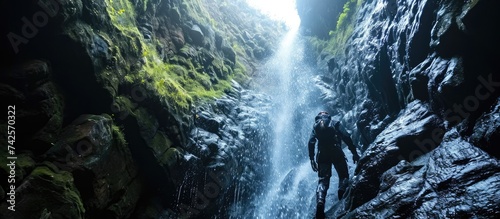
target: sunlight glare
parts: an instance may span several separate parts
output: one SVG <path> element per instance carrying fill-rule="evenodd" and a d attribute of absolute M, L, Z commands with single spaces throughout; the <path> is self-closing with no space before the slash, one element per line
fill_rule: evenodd
<path fill-rule="evenodd" d="M 247 0 L 247 3 L 251 6 L 261 11 L 265 14 L 274 19 L 282 21 L 286 23 L 288 27 L 293 28 L 298 27 L 300 23 L 300 19 L 297 13 L 295 4 L 295 0 Z"/>

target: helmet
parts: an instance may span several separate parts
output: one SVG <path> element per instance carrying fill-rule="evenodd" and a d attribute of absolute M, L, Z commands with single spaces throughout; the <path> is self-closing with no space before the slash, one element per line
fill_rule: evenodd
<path fill-rule="evenodd" d="M 315 120 L 317 120 L 323 117 L 327 118 L 331 118 L 331 117 L 328 112 L 324 111 L 320 111 L 316 117 L 315 116 Z"/>
<path fill-rule="evenodd" d="M 318 113 L 318 117 L 320 115 L 329 115 L 329 113 L 325 111 L 321 111 Z"/>

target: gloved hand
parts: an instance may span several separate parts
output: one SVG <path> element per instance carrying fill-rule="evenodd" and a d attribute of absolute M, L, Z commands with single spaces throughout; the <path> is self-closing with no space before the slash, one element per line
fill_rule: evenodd
<path fill-rule="evenodd" d="M 353 153 L 353 163 L 356 164 L 359 160 L 360 158 L 358 154 L 357 153 Z"/>
<path fill-rule="evenodd" d="M 314 172 L 317 172 L 318 170 L 318 166 L 316 162 L 312 159 L 309 161 L 311 162 L 311 166 Z"/>

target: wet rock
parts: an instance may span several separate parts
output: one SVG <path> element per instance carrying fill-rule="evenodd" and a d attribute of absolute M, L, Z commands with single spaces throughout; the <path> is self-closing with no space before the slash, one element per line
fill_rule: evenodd
<path fill-rule="evenodd" d="M 348 215 L 352 218 L 363 218 L 377 215 L 385 218 L 442 217 L 475 217 L 488 218 L 498 216 L 500 212 L 497 188 L 500 182 L 500 163 L 496 159 L 462 139 L 457 138 L 458 134 L 455 130 L 451 130 L 446 136 L 442 144 L 431 153 L 411 163 L 404 161 L 383 173 L 381 177 L 380 191 L 375 198 L 364 204 Z"/>
<path fill-rule="evenodd" d="M 347 201 L 352 210 L 375 197 L 380 190 L 380 176 L 389 169 L 394 166 L 402 160 L 412 161 L 425 154 L 430 152 L 440 144 L 444 132 L 439 117 L 429 112 L 428 106 L 420 101 L 414 101 L 408 105 L 406 109 L 402 111 L 398 118 L 384 129 L 364 153 L 355 170 L 355 176 L 352 183 L 352 189 L 348 201 Z"/>
<path fill-rule="evenodd" d="M 15 160 L 8 159 L 8 157 L 12 157 L 12 154 L 8 154 L 7 147 L 0 151 L 0 162 L 6 163 L 0 167 L 0 177 L 7 179 L 4 181 L 10 183 L 0 184 L 0 196 L 1 200 L 8 200 L 4 197 L 10 196 L 6 193 L 12 193 L 10 187 L 11 183 L 14 183 L 18 185 L 30 174 L 35 167 L 36 163 L 33 158 L 35 157 L 33 154 L 24 152 L 15 155 L 16 159 Z M 0 140 L 4 140 L 4 142 L 8 142 L 5 136 L 0 136 Z M 15 166 L 10 165 L 13 161 L 15 162 Z M 5 133 L 7 133 L 7 129 L 5 129 Z M 0 131 L 4 131 L 3 129 Z M 15 169 L 11 168 L 15 167 Z"/>
<path fill-rule="evenodd" d="M 47 158 L 60 168 L 72 173 L 75 180 L 75 185 L 82 194 L 82 200 L 87 210 L 86 215 L 98 215 L 103 214 L 115 217 L 127 217 L 132 214 L 133 207 L 137 203 L 141 189 L 141 184 L 137 178 L 138 174 L 137 169 L 120 129 L 112 124 L 111 116 L 103 115 L 82 115 L 75 120 L 63 130 L 58 140 L 55 144 L 47 153 Z"/>
<path fill-rule="evenodd" d="M 182 31 L 182 29 L 175 29 L 177 30 L 172 30 L 172 33 L 171 33 L 173 41 L 177 48 L 182 48 L 185 44 L 185 40 L 184 35 Z"/>
<path fill-rule="evenodd" d="M 463 102 L 467 94 L 464 90 L 466 85 L 463 63 L 463 59 L 459 58 L 454 58 L 448 59 L 437 57 L 433 55 L 427 59 L 414 69 L 410 74 L 410 82 L 412 89 L 412 93 L 416 99 L 429 101 L 433 109 L 452 108 L 454 104 Z"/>
<path fill-rule="evenodd" d="M 16 143 L 19 149 L 26 149 L 31 151 L 38 155 L 45 152 L 55 140 L 63 122 L 63 99 L 61 93 L 54 83 L 50 80 L 52 73 L 49 63 L 39 60 L 32 60 L 16 65 L 0 77 L 6 84 L 0 83 L 0 97 L 6 101 L 1 105 L 7 108 L 7 104 L 15 107 L 15 126 L 24 128 L 16 130 L 17 139 Z"/>
<path fill-rule="evenodd" d="M 181 18 L 181 13 L 180 15 L 179 8 L 177 7 L 173 7 L 171 8 L 170 8 L 169 12 L 169 16 L 172 20 L 172 21 L 176 22 L 180 22 Z"/>
<path fill-rule="evenodd" d="M 424 176 L 425 170 L 421 164 L 417 165 L 414 165 L 403 160 L 393 167 L 385 172 L 381 177 L 380 190 L 376 197 L 358 208 L 350 214 L 350 217 L 357 218 L 364 218 L 376 215 L 385 218 L 396 218 L 400 217 L 404 218 L 410 216 L 417 196 L 425 184 Z"/>
<path fill-rule="evenodd" d="M 220 127 L 221 128 L 223 125 L 223 123 L 221 123 L 220 118 L 215 118 L 205 111 L 200 112 L 202 113 L 197 113 L 196 116 L 196 122 L 195 120 L 196 125 L 208 131 L 213 133 L 217 133 Z"/>
<path fill-rule="evenodd" d="M 214 104 L 206 104 L 199 108 L 197 121 L 190 135 L 190 144 L 185 149 L 200 159 L 205 167 L 201 175 L 219 174 L 221 178 L 217 183 L 222 188 L 230 188 L 220 190 L 215 201 L 210 202 L 208 206 L 197 213 L 197 216 L 224 215 L 229 212 L 214 213 L 213 211 L 218 208 L 229 209 L 232 204 L 226 197 L 232 197 L 236 194 L 233 185 L 240 184 L 241 190 L 240 195 L 243 201 L 249 199 L 262 185 L 265 172 L 264 162 L 267 162 L 265 148 L 260 147 L 263 141 L 267 141 L 268 119 L 267 110 L 270 106 L 270 98 L 244 89 L 234 81 L 232 94 L 221 97 Z M 181 189 L 180 193 L 184 193 L 188 200 L 179 201 L 196 210 L 196 206 L 189 202 L 190 198 L 193 194 Z M 198 184 L 202 187 L 213 182 L 213 176 L 206 179 L 190 183 Z"/>
<path fill-rule="evenodd" d="M 499 154 L 492 147 L 498 140 L 498 97 L 495 54 L 498 49 L 498 33 L 493 33 L 492 22 L 498 20 L 498 15 L 493 8 L 498 8 L 499 2 L 491 0 L 469 1 L 416 1 L 373 0 L 364 2 L 359 9 L 354 28 L 342 51 L 316 49 L 317 65 L 322 73 L 315 79 L 320 89 L 322 102 L 333 111 L 344 112 L 346 121 L 357 121 L 354 135 L 360 135 L 360 141 L 366 149 L 355 171 L 351 191 L 346 195 L 347 200 L 335 204 L 330 217 L 370 218 L 374 215 L 385 218 L 439 218 L 476 217 L 485 218 L 498 217 L 498 192 L 490 189 L 498 187 L 498 164 L 495 160 Z M 316 37 L 322 37 L 328 30 L 318 22 L 327 17 L 321 13 L 315 14 L 314 2 L 298 1 L 298 9 L 304 32 L 315 32 Z M 445 132 L 448 136 L 442 141 Z"/>
<path fill-rule="evenodd" d="M 497 99 L 497 102 L 491 110 L 491 111 L 484 114 L 479 118 L 474 126 L 473 130 L 474 130 L 471 136 L 471 141 L 480 148 L 496 158 L 500 158 L 500 150 L 497 149 L 496 143 L 500 141 L 500 104 Z"/>
<path fill-rule="evenodd" d="M 431 155 L 428 162 L 425 175 L 426 183 L 419 195 L 415 205 L 414 217 L 431 217 L 439 215 L 443 217 L 473 217 L 488 218 L 495 217 L 500 215 L 500 191 L 497 189 L 500 185 L 500 164 L 497 159 L 492 157 L 483 151 L 475 147 L 466 141 L 460 138 L 456 132 L 453 130 L 446 135 L 442 145 L 435 150 Z"/>
<path fill-rule="evenodd" d="M 172 179 L 169 179 L 167 170 L 162 166 L 168 161 L 159 162 L 172 144 L 173 144 L 170 139 L 159 130 L 159 121 L 143 107 L 139 107 L 135 109 L 127 107 L 125 104 L 120 107 L 123 108 L 127 116 L 123 120 L 123 124 L 128 128 L 124 130 L 127 142 L 129 143 L 132 154 L 140 169 L 149 168 L 155 171 L 147 172 L 146 176 L 155 186 L 159 186 L 159 182 L 152 181 L 155 179 L 162 179 L 163 183 L 172 183 Z"/>
<path fill-rule="evenodd" d="M 363 103 L 362 108 L 363 109 L 360 113 L 358 121 L 356 122 L 356 126 L 361 136 L 362 147 L 360 151 L 365 151 L 370 144 L 376 138 L 378 134 L 384 130 L 384 129 L 393 119 L 392 117 L 388 116 L 382 118 L 383 114 L 384 114 L 378 106 L 374 105 L 378 103 L 368 100 Z"/>
<path fill-rule="evenodd" d="M 223 44 L 222 48 L 222 52 L 223 52 L 225 58 L 227 59 L 232 63 L 229 65 L 234 66 L 236 63 L 236 54 L 232 47 L 231 47 L 228 45 Z"/>
<path fill-rule="evenodd" d="M 190 28 L 190 32 L 189 33 L 192 40 L 194 44 L 201 46 L 203 45 L 204 37 L 204 35 L 201 29 L 198 25 L 194 25 Z"/>
<path fill-rule="evenodd" d="M 438 9 L 437 13 L 436 22 L 431 32 L 432 38 L 430 46 L 434 48 L 442 55 L 446 57 L 461 52 L 460 49 L 464 48 L 463 46 L 466 39 L 463 33 L 460 29 L 456 21 L 457 9 L 460 9 L 452 2 L 447 3 L 449 4 L 444 4 Z"/>
<path fill-rule="evenodd" d="M 253 51 L 254 56 L 258 59 L 261 60 L 268 56 L 267 52 L 262 48 L 260 47 L 256 47 L 258 48 L 254 48 Z"/>
<path fill-rule="evenodd" d="M 4 201 L 1 205 L 0 214 L 7 218 L 39 218 L 44 215 L 50 214 L 50 218 L 85 218 L 86 209 L 82 203 L 81 194 L 76 188 L 72 174 L 66 171 L 62 171 L 50 163 L 46 163 L 35 168 L 25 180 L 20 184 L 16 190 L 16 196 L 15 211 L 8 210 L 8 203 Z"/>
<path fill-rule="evenodd" d="M 480 47 L 481 52 L 489 54 L 493 54 L 500 49 L 500 43 L 492 43 L 500 37 L 498 31 L 494 31 L 491 27 L 496 20 L 500 19 L 499 15 L 495 11 L 494 9 L 500 7 L 500 3 L 498 1 L 488 0 L 482 0 L 480 1 L 469 1 L 464 4 L 461 14 L 458 17 L 457 22 L 462 30 L 470 36 L 472 36 L 475 43 L 478 43 L 474 46 Z"/>

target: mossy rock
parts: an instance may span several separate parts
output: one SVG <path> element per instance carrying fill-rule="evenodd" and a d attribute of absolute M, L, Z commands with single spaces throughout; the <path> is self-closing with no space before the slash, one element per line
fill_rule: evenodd
<path fill-rule="evenodd" d="M 173 7 L 169 9 L 169 14 L 168 12 L 170 19 L 174 22 L 180 22 L 181 18 L 181 15 L 178 7 Z"/>
<path fill-rule="evenodd" d="M 224 55 L 224 57 L 228 59 L 231 63 L 232 67 L 236 62 L 236 54 L 232 47 L 226 46 L 222 46 L 222 51 Z"/>
<path fill-rule="evenodd" d="M 81 198 L 87 211 L 86 216 L 92 218 L 102 214 L 115 218 L 125 218 L 130 215 L 139 198 L 139 193 L 135 190 L 140 190 L 140 185 L 137 181 L 137 168 L 131 154 L 121 128 L 113 124 L 112 118 L 106 114 L 100 115 L 82 115 L 76 119 L 62 131 L 60 139 L 47 154 L 47 158 L 55 163 L 61 168 L 71 172 L 75 181 L 75 185 L 82 195 Z M 128 99 L 124 98 L 118 98 L 123 105 L 126 105 Z M 110 208 L 111 205 L 115 207 Z"/>
<path fill-rule="evenodd" d="M 59 171 L 55 168 L 48 165 L 44 165 L 35 168 L 31 173 L 16 190 L 16 202 L 15 211 L 11 211 L 7 209 L 8 205 L 7 202 L 2 203 L 0 213 L 6 218 L 39 218 L 44 215 L 50 214 L 50 218 L 56 219 L 61 218 L 84 218 L 85 210 L 81 200 L 79 191 L 75 187 L 73 177 L 71 173 L 64 171 Z"/>
<path fill-rule="evenodd" d="M 198 25 L 194 25 L 190 28 L 189 35 L 194 44 L 201 46 L 203 46 L 204 40 L 205 37 L 203 32 L 199 26 Z"/>
<path fill-rule="evenodd" d="M 6 165 L 12 162 L 15 162 L 15 178 L 16 182 L 20 182 L 32 171 L 35 166 L 35 162 L 32 157 L 32 154 L 28 154 L 24 153 L 15 155 L 17 159 L 13 160 L 8 159 L 9 155 L 7 149 L 8 149 L 6 145 L 4 149 L 3 146 L 0 150 L 0 163 L 3 165 L 0 165 L 0 177 L 6 179 L 5 181 L 7 182 L 7 176 L 9 176 L 11 169 Z M 0 132 L 4 130 L 3 128 L 0 128 Z M 0 140 L 4 140 L 6 142 L 1 136 Z M 3 188 L 6 190 L 8 188 Z"/>
<path fill-rule="evenodd" d="M 164 134 L 161 132 L 157 132 L 151 141 L 150 146 L 153 150 L 155 152 L 155 156 L 159 158 L 160 160 L 163 155 L 173 144 L 171 140 Z"/>

